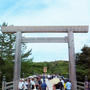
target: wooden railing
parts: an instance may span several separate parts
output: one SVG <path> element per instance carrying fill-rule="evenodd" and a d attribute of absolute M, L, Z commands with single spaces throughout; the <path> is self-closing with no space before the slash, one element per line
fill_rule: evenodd
<path fill-rule="evenodd" d="M 13 90 L 13 82 L 3 82 L 2 85 L 2 90 Z M 82 82 L 77 82 L 77 90 L 85 90 L 84 85 L 84 83 Z"/>
<path fill-rule="evenodd" d="M 5 76 L 3 79 L 2 86 L 2 90 L 13 90 L 13 82 L 6 82 Z M 77 85 L 77 90 L 85 90 L 85 87 L 84 82 L 79 82 L 78 80 Z"/>
<path fill-rule="evenodd" d="M 4 82 L 3 80 L 2 85 L 2 90 L 13 90 L 13 82 Z"/>
<path fill-rule="evenodd" d="M 85 90 L 84 82 L 77 82 L 77 90 Z"/>

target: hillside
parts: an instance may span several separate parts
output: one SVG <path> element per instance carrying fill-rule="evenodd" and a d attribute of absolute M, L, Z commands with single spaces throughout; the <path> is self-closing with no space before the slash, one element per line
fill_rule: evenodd
<path fill-rule="evenodd" d="M 62 75 L 67 76 L 68 72 L 68 61 L 56 61 L 54 62 L 22 62 L 22 76 L 24 73 L 24 77 L 29 76 L 27 75 L 38 74 L 42 74 L 43 72 L 43 67 L 47 67 L 47 73 L 50 74 L 58 74 Z"/>

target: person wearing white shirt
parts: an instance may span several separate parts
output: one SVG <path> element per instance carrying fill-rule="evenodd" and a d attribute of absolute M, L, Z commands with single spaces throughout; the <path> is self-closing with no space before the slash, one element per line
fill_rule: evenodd
<path fill-rule="evenodd" d="M 35 88 L 35 82 L 33 77 L 31 81 L 32 82 L 30 82 L 32 90 L 36 89 Z"/>
<path fill-rule="evenodd" d="M 64 87 L 64 80 L 62 78 L 61 81 Z"/>
<path fill-rule="evenodd" d="M 24 90 L 28 90 L 28 88 L 25 83 L 24 81 Z"/>
<path fill-rule="evenodd" d="M 28 90 L 29 84 L 28 80 L 26 79 L 24 83 L 25 87 L 23 88 L 26 90 Z"/>
<path fill-rule="evenodd" d="M 24 90 L 24 83 L 22 79 L 21 78 L 18 85 L 18 89 L 20 90 Z"/>

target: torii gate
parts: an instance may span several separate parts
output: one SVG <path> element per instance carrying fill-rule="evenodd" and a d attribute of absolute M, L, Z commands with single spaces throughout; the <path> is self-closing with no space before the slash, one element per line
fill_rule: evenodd
<path fill-rule="evenodd" d="M 77 90 L 76 72 L 75 63 L 75 57 L 74 42 L 74 33 L 86 33 L 88 32 L 88 28 L 90 27 L 86 26 L 5 26 L 3 27 L 2 25 L 1 29 L 3 33 L 16 33 L 16 47 L 15 58 L 14 73 L 13 86 L 14 84 L 13 88 L 14 86 L 13 90 L 18 90 L 17 87 L 18 87 L 18 83 L 20 78 L 21 66 L 21 42 L 30 43 L 68 43 L 69 59 L 69 77 L 71 81 L 72 85 L 72 90 Z M 68 33 L 67 37 L 42 37 L 44 38 L 40 37 L 36 37 L 38 38 L 33 37 L 29 38 L 22 37 L 22 33 Z"/>

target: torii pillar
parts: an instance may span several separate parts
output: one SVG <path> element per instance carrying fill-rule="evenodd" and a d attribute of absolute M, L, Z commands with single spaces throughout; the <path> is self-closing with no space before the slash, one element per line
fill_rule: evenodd
<path fill-rule="evenodd" d="M 13 85 L 13 90 L 18 90 L 18 84 L 20 79 L 21 67 L 21 39 L 22 33 L 18 31 L 17 33 L 16 31 L 16 45 L 15 58 L 14 70 L 14 74 Z"/>
<path fill-rule="evenodd" d="M 69 58 L 69 80 L 71 81 L 72 85 L 72 90 L 77 90 L 77 86 L 76 73 L 76 69 L 75 64 L 76 66 L 75 61 L 75 56 L 74 43 L 74 35 L 72 30 L 68 30 L 68 44 Z"/>

